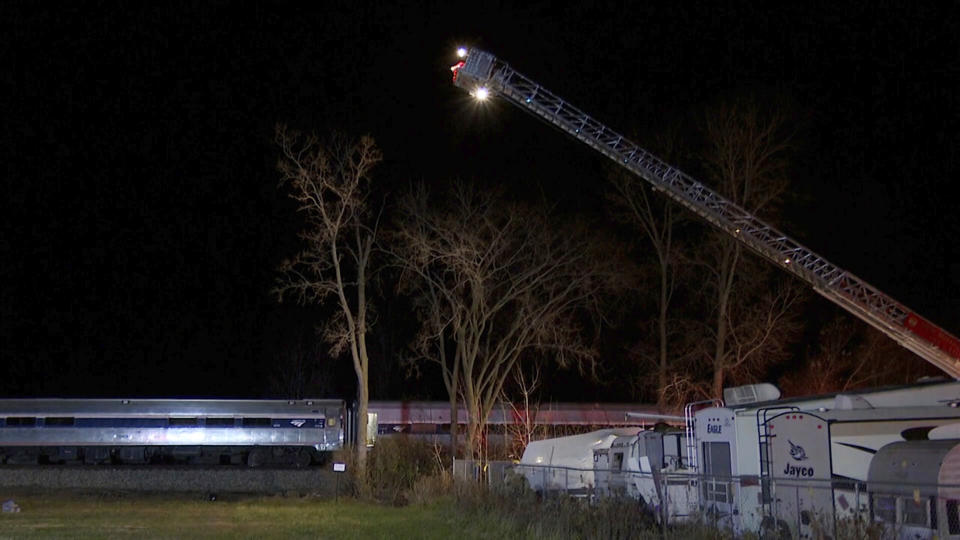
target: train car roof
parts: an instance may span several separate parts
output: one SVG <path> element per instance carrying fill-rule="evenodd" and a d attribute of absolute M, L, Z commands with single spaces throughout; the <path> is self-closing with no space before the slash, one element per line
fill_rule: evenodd
<path fill-rule="evenodd" d="M 308 400 L 229 400 L 207 399 L 74 399 L 43 398 L 39 399 L 0 399 L 0 416 L 75 416 L 98 417 L 117 415 L 158 416 L 232 416 L 307 415 L 325 414 L 325 409 L 331 407 L 341 407 L 343 402 L 339 400 L 312 399 Z"/>
<path fill-rule="evenodd" d="M 612 403 L 547 403 L 531 408 L 529 413 L 535 423 L 542 425 L 619 425 L 632 426 L 651 425 L 655 422 L 645 422 L 641 420 L 627 418 L 627 412 L 657 412 L 655 405 Z M 450 407 L 448 402 L 432 401 L 370 401 L 368 411 L 377 413 L 379 424 L 443 424 L 450 423 Z M 498 403 L 492 409 L 486 424 L 514 424 L 523 420 L 524 413 L 523 409 L 515 409 L 508 403 Z M 467 418 L 467 409 L 461 405 L 458 414 L 459 420 L 464 423 Z"/>

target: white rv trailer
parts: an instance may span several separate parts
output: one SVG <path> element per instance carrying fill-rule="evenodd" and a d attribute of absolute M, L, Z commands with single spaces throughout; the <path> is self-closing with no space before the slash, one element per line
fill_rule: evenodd
<path fill-rule="evenodd" d="M 599 495 L 626 495 L 649 502 L 657 498 L 656 487 L 650 482 L 641 482 L 640 478 L 648 480 L 655 476 L 659 478 L 662 473 L 686 471 L 687 456 L 684 442 L 685 434 L 680 429 L 668 428 L 640 431 L 633 435 L 617 437 L 608 447 L 594 449 L 593 463 L 597 490 Z"/>
<path fill-rule="evenodd" d="M 904 539 L 960 539 L 960 439 L 897 442 L 886 445 L 877 452 L 871 463 L 868 480 L 868 488 L 874 521 L 885 525 L 885 537 Z"/>
<path fill-rule="evenodd" d="M 697 481 L 688 465 L 686 435 L 681 429 L 669 428 L 640 431 L 637 435 L 617 437 L 608 448 L 598 448 L 594 450 L 596 490 L 597 495 L 625 495 L 639 500 L 654 514 L 658 521 L 672 523 L 685 521 L 695 513 L 698 507 Z"/>
<path fill-rule="evenodd" d="M 795 411 L 782 413 L 767 420 L 766 431 L 769 476 L 772 480 L 768 513 L 779 519 L 796 534 L 808 534 L 810 527 L 818 527 L 832 532 L 834 519 L 851 517 L 856 513 L 866 516 L 869 510 L 864 487 L 870 476 L 876 454 L 889 444 L 902 441 L 925 443 L 928 432 L 938 426 L 949 426 L 960 420 L 960 409 L 946 405 L 918 407 L 894 407 L 870 409 L 829 410 L 810 412 Z M 820 523 L 810 523 L 816 517 Z"/>
<path fill-rule="evenodd" d="M 554 490 L 564 490 L 574 495 L 584 495 L 596 485 L 594 470 L 594 449 L 608 449 L 616 438 L 635 434 L 639 428 L 611 428 L 587 433 L 529 442 L 519 463 L 514 469 L 526 478 L 530 487 L 536 491 L 543 492 Z"/>
<path fill-rule="evenodd" d="M 929 381 L 913 385 L 777 400 L 778 391 L 770 385 L 725 389 L 728 406 L 711 406 L 697 411 L 688 407 L 687 432 L 610 430 L 531 443 L 518 468 L 536 489 L 563 489 L 566 485 L 575 495 L 595 486 L 600 493 L 620 490 L 664 511 L 657 516 L 670 522 L 681 521 L 697 510 L 736 532 L 760 531 L 767 515 L 795 516 L 797 508 L 826 508 L 830 517 L 860 510 L 866 515 L 866 495 L 857 500 L 853 492 L 826 487 L 819 497 L 788 498 L 788 480 L 799 475 L 808 488 L 846 478 L 854 489 L 864 489 L 873 453 L 886 444 L 911 438 L 955 436 L 960 430 L 960 381 Z M 802 421 L 819 422 L 811 427 L 823 436 L 806 443 L 803 431 L 811 425 Z M 814 471 L 790 469 L 787 459 L 805 457 L 803 466 Z M 573 475 L 572 470 L 592 466 L 598 467 L 594 474 Z M 806 525 L 782 519 L 782 527 L 810 530 Z M 570 469 L 553 469 L 551 473 L 536 468 L 552 465 Z M 772 490 L 779 482 L 780 490 L 775 494 Z M 775 398 L 750 402 L 757 398 Z"/>
<path fill-rule="evenodd" d="M 733 393 L 725 391 L 729 406 L 704 408 L 693 415 L 693 451 L 697 474 L 704 476 L 701 488 L 701 509 L 713 515 L 722 526 L 728 526 L 735 532 L 760 530 L 765 515 L 769 515 L 774 502 L 768 480 L 776 477 L 774 465 L 786 466 L 775 450 L 767 454 L 766 446 L 774 441 L 785 445 L 788 457 L 790 452 L 788 430 L 802 431 L 807 428 L 793 419 L 783 422 L 773 421 L 774 433 L 780 439 L 770 439 L 769 422 L 778 416 L 782 420 L 800 412 L 808 420 L 811 413 L 822 421 L 820 429 L 825 438 L 816 442 L 822 450 L 815 452 L 816 445 L 804 449 L 807 457 L 821 455 L 830 460 L 815 467 L 816 475 L 807 478 L 828 481 L 835 475 L 865 483 L 872 454 L 888 443 L 904 440 L 906 429 L 925 436 L 929 428 L 960 421 L 960 410 L 952 406 L 960 401 L 960 381 L 932 381 L 915 385 L 881 388 L 854 392 L 752 403 L 730 404 Z M 828 506 L 823 500 L 798 502 L 807 505 Z M 841 498 L 840 507 L 846 510 L 851 502 Z M 824 499 L 834 501 L 832 492 Z M 775 457 L 781 461 L 770 462 Z"/>

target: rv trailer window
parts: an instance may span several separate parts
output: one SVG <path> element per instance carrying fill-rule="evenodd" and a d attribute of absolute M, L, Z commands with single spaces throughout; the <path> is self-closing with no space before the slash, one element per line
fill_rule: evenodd
<path fill-rule="evenodd" d="M 709 475 L 729 478 L 732 474 L 730 450 L 730 446 L 728 442 L 704 442 L 704 455 L 705 459 L 704 468 L 704 472 Z"/>
<path fill-rule="evenodd" d="M 891 496 L 874 495 L 874 510 L 875 516 L 878 520 L 889 523 L 896 523 L 896 499 Z"/>
<path fill-rule="evenodd" d="M 729 442 L 703 442 L 704 470 L 705 477 L 704 482 L 704 495 L 707 500 L 722 503 L 731 503 L 732 495 L 731 481 L 732 471 Z"/>
<path fill-rule="evenodd" d="M 951 535 L 955 535 L 960 534 L 960 512 L 958 512 L 959 505 L 957 500 L 946 500 L 946 509 L 948 528 L 948 533 Z"/>
<path fill-rule="evenodd" d="M 916 502 L 913 498 L 905 498 L 903 500 L 903 524 L 910 525 L 928 527 L 928 515 L 927 510 L 928 500 L 923 498 L 920 502 Z"/>
<path fill-rule="evenodd" d="M 6 426 L 36 426 L 36 417 L 6 417 Z"/>

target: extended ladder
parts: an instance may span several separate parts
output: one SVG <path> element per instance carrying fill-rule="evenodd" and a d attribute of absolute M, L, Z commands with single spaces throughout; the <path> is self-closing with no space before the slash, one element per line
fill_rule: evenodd
<path fill-rule="evenodd" d="M 462 49 L 458 52 L 464 60 L 453 66 L 454 84 L 469 91 L 478 98 L 498 95 L 572 136 L 649 182 L 654 190 L 663 192 L 669 198 L 735 238 L 764 258 L 810 284 L 815 291 L 886 334 L 905 347 L 955 378 L 960 378 L 960 340 L 852 274 L 836 266 L 696 180 L 658 158 L 516 71 L 490 53 L 475 49 Z"/>

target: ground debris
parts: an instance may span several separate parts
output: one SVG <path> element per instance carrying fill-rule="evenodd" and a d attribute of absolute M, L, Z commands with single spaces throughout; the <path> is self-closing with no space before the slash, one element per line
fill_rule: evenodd
<path fill-rule="evenodd" d="M 17 513 L 21 511 L 21 508 L 16 504 L 14 500 L 10 499 L 2 503 L 2 512 L 7 513 Z"/>

